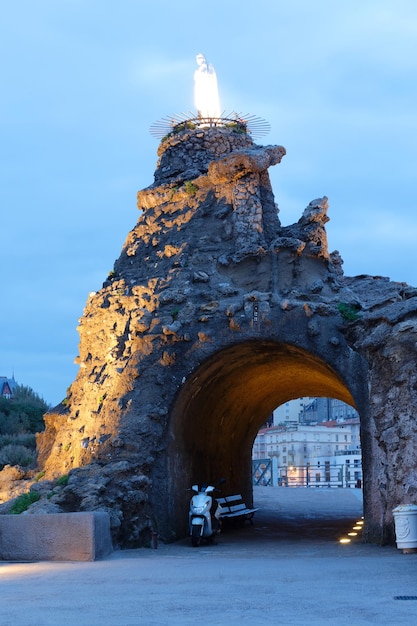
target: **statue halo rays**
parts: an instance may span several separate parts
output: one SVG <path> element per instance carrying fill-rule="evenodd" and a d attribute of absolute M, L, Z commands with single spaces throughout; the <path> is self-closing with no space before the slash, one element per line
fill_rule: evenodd
<path fill-rule="evenodd" d="M 253 138 L 258 138 L 267 134 L 270 130 L 270 124 L 263 119 L 254 115 L 238 113 L 234 111 L 227 113 L 221 110 L 216 73 L 213 66 L 202 53 L 196 55 L 197 68 L 194 73 L 194 103 L 198 114 L 191 112 L 172 115 L 153 123 L 149 130 L 152 135 L 163 140 L 172 134 L 176 134 L 184 130 L 215 128 L 226 128 L 232 131 L 250 133 Z"/>

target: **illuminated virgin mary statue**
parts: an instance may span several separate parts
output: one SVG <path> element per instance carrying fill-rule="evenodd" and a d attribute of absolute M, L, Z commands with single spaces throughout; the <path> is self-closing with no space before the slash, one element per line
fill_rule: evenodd
<path fill-rule="evenodd" d="M 196 60 L 199 67 L 194 74 L 195 86 L 194 97 L 197 110 L 200 118 L 220 118 L 221 114 L 216 74 L 212 65 L 208 63 L 204 55 L 200 53 L 197 55 Z"/>

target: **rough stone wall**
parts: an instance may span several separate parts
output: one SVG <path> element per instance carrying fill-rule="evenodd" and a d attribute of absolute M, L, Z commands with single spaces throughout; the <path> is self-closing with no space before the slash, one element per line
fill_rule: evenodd
<path fill-rule="evenodd" d="M 160 185 L 166 182 L 174 186 L 188 180 L 193 180 L 202 174 L 206 174 L 210 163 L 227 155 L 233 151 L 253 147 L 253 143 L 251 139 L 246 133 L 232 132 L 225 128 L 193 130 L 185 128 L 182 132 L 173 134 L 162 141 L 158 149 L 158 160 L 155 175 L 155 184 Z"/>
<path fill-rule="evenodd" d="M 90 295 L 78 328 L 80 336 L 79 373 L 63 404 L 46 416 L 46 432 L 38 437 L 39 463 L 50 479 L 74 470 L 64 495 L 53 496 L 50 503 L 66 510 L 105 509 L 111 513 L 114 533 L 126 546 L 139 542 L 152 525 L 153 514 L 149 502 L 152 464 L 163 442 L 170 403 L 177 390 L 180 362 L 187 351 L 204 351 L 205 344 L 212 341 L 208 323 L 217 315 L 227 330 L 235 325 L 234 310 L 243 308 L 240 291 L 228 281 L 227 272 L 231 257 L 241 258 L 244 246 L 253 254 L 262 256 L 267 246 L 262 225 L 261 197 L 266 197 L 266 219 L 280 225 L 265 167 L 280 161 L 286 150 L 280 147 L 258 148 L 247 136 L 225 130 L 208 130 L 190 135 L 188 131 L 163 143 L 154 185 L 138 193 L 138 207 L 142 214 L 137 225 L 128 236 L 121 255 L 101 290 Z M 224 163 L 224 153 L 232 154 L 237 150 L 235 158 Z M 122 540 L 117 536 L 118 528 L 123 521 Z M 222 157 L 212 169 L 213 155 Z M 233 173 L 227 177 L 227 167 L 234 165 Z M 244 209 L 245 197 L 248 201 L 247 215 Z"/>
<path fill-rule="evenodd" d="M 370 540 L 385 543 L 394 541 L 392 517 L 392 509 L 402 503 L 417 503 L 417 379 L 416 365 L 417 345 L 417 289 L 404 283 L 394 283 L 383 277 L 361 276 L 345 280 L 360 299 L 362 309 L 360 318 L 349 326 L 346 331 L 349 342 L 367 361 L 369 368 L 369 419 L 362 419 L 362 429 L 367 431 L 367 445 L 363 452 L 367 477 L 365 485 L 365 498 L 368 521 L 366 531 Z"/>
<path fill-rule="evenodd" d="M 98 292 L 90 294 L 78 328 L 80 336 L 79 372 L 63 403 L 46 415 L 46 431 L 38 437 L 39 468 L 45 472 L 42 481 L 32 485 L 44 495 L 29 511 L 105 510 L 110 513 L 114 542 L 124 546 L 144 544 L 155 527 L 163 539 L 175 538 L 182 532 L 180 518 L 186 519 L 185 488 L 201 466 L 208 472 L 215 466 L 229 471 L 230 487 L 248 494 L 250 442 L 274 406 L 298 395 L 332 395 L 355 405 L 361 414 L 365 473 L 365 506 L 368 540 L 382 542 L 392 539 L 392 507 L 406 500 L 416 501 L 415 388 L 416 291 L 408 286 L 373 277 L 345 278 L 339 253 L 328 253 L 325 225 L 328 220 L 326 197 L 310 203 L 296 225 L 281 227 L 267 170 L 280 161 L 286 151 L 280 146 L 256 146 L 247 135 L 226 129 L 185 130 L 162 141 L 154 184 L 138 193 L 139 220 L 127 238 L 113 271 Z M 56 478 L 69 473 L 69 483 L 58 485 Z"/>

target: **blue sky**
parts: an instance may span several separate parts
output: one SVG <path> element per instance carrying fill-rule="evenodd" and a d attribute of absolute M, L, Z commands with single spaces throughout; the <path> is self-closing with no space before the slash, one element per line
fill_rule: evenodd
<path fill-rule="evenodd" d="M 142 2 L 138 0 L 16 0 L 3 5 L 0 26 L 1 82 L 0 115 L 0 248 L 2 275 L 0 375 L 15 375 L 17 382 L 30 386 L 53 405 L 62 399 L 77 373 L 78 336 L 76 328 L 89 292 L 98 290 L 120 253 L 126 235 L 137 221 L 136 192 L 152 183 L 158 141 L 149 134 L 150 125 L 161 118 L 193 109 L 193 76 L 196 53 L 203 52 L 216 69 L 222 108 L 257 115 L 270 121 L 271 131 L 260 143 L 285 145 L 288 155 L 270 173 L 282 224 L 294 223 L 311 200 L 327 194 L 330 203 L 328 233 L 329 249 L 341 251 L 346 275 L 372 274 L 417 285 L 417 213 L 416 208 L 417 126 L 417 3 L 413 0 L 351 0 L 344 3 L 325 0 L 260 0 L 256 3 L 228 0 L 199 3 L 186 0 Z"/>

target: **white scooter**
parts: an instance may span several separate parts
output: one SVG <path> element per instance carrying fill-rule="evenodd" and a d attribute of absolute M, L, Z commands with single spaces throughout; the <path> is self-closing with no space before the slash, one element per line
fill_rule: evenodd
<path fill-rule="evenodd" d="M 213 504 L 213 499 L 211 495 L 215 490 L 215 486 L 205 485 L 193 485 L 192 490 L 196 495 L 193 496 L 190 503 L 189 520 L 189 524 L 192 546 L 198 548 L 203 538 L 211 542 L 220 531 L 221 524 L 220 519 L 221 508 L 218 504 L 214 516 L 213 520 L 211 511 Z"/>

